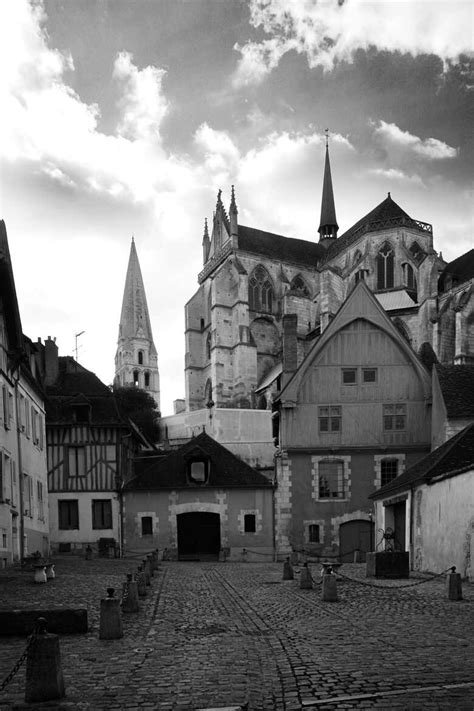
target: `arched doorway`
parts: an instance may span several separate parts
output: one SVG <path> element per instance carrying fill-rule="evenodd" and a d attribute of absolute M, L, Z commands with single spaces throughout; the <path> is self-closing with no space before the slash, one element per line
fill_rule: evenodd
<path fill-rule="evenodd" d="M 221 545 L 220 536 L 220 515 L 216 513 L 195 511 L 177 514 L 178 555 L 178 560 L 214 560 L 218 558 Z"/>
<path fill-rule="evenodd" d="M 374 536 L 374 524 L 368 520 L 359 519 L 349 521 L 340 525 L 339 530 L 340 560 L 345 563 L 354 561 L 354 551 L 360 551 L 359 556 L 359 562 L 366 562 L 366 553 L 372 550 L 374 543 L 373 534 Z"/>

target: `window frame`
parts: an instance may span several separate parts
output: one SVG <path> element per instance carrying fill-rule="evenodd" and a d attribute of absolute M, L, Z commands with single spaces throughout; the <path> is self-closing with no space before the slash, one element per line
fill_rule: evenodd
<path fill-rule="evenodd" d="M 92 499 L 91 503 L 92 523 L 92 530 L 113 530 L 113 518 L 112 499 Z M 99 510 L 99 516 L 97 513 Z"/>
<path fill-rule="evenodd" d="M 345 483 L 345 465 L 344 460 L 337 459 L 323 459 L 318 462 L 318 500 L 323 501 L 343 500 L 347 498 Z M 337 472 L 323 471 L 329 465 L 337 465 Z M 328 477 L 336 477 L 336 487 L 331 487 L 332 481 Z M 325 486 L 323 490 L 323 479 L 325 479 Z M 321 493 L 325 491 L 330 493 Z"/>
<path fill-rule="evenodd" d="M 353 367 L 342 367 L 341 370 L 341 374 L 342 384 L 345 386 L 354 386 L 358 385 L 358 369 Z M 354 379 L 353 381 L 346 381 L 345 377 L 349 375 L 353 375 Z"/>
<path fill-rule="evenodd" d="M 79 499 L 58 499 L 58 530 L 79 530 Z M 64 514 L 61 510 L 67 509 L 67 518 L 70 525 L 62 525 L 64 522 Z"/>
<path fill-rule="evenodd" d="M 378 368 L 376 367 L 363 367 L 362 370 L 362 384 L 365 385 L 369 385 L 376 384 L 378 381 Z M 374 372 L 374 376 L 375 376 L 373 380 L 366 380 L 365 377 L 366 373 L 370 373 L 368 372 Z"/>
<path fill-rule="evenodd" d="M 244 516 L 244 533 L 256 533 L 257 518 L 255 513 L 245 513 Z"/>
<path fill-rule="evenodd" d="M 342 409 L 340 405 L 325 405 L 318 407 L 318 430 L 320 434 L 332 434 L 342 432 Z M 327 428 L 322 427 L 322 423 L 327 421 Z M 327 414 L 321 414 L 327 409 Z M 335 427 L 336 422 L 338 422 L 338 426 Z"/>
<path fill-rule="evenodd" d="M 381 487 L 386 485 L 395 479 L 399 474 L 399 462 L 398 458 L 387 457 L 380 460 L 380 485 Z M 396 473 L 384 471 L 384 468 L 387 469 L 394 466 L 395 472 Z"/>
<path fill-rule="evenodd" d="M 320 537 L 321 529 L 320 531 L 321 527 L 319 524 L 314 524 L 314 523 L 308 525 L 308 543 L 312 544 L 316 544 L 321 543 Z M 314 539 L 313 538 L 312 534 L 316 529 L 317 533 L 316 540 Z"/>
<path fill-rule="evenodd" d="M 153 517 L 151 516 L 141 516 L 141 536 L 153 536 Z M 146 527 L 144 524 L 144 521 L 149 521 L 149 525 L 150 531 L 148 532 L 143 529 L 148 528 L 148 522 Z"/>
<path fill-rule="evenodd" d="M 407 407 L 406 403 L 383 403 L 382 417 L 383 431 L 386 432 L 401 432 L 407 430 Z"/>

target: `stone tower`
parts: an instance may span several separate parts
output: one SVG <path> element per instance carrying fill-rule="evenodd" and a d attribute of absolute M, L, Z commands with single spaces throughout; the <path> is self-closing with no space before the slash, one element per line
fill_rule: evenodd
<path fill-rule="evenodd" d="M 160 410 L 160 390 L 157 351 L 154 344 L 145 291 L 137 253 L 133 237 L 131 247 L 124 292 L 119 329 L 117 350 L 115 358 L 115 372 L 114 385 L 119 386 L 126 386 L 133 385 L 148 392 L 154 398 Z"/>

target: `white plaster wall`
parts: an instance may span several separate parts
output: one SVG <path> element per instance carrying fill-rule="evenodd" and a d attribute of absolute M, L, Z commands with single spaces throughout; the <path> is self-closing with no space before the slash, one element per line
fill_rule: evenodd
<path fill-rule="evenodd" d="M 59 543 L 71 543 L 71 548 L 81 548 L 89 543 L 95 543 L 101 538 L 114 538 L 119 542 L 120 518 L 118 494 L 108 492 L 95 491 L 97 492 L 71 492 L 49 493 L 49 502 L 50 540 L 52 547 L 57 548 Z M 79 518 L 79 529 L 58 530 L 58 500 L 66 500 L 64 499 L 78 500 Z M 92 529 L 92 500 L 112 499 L 112 519 L 113 529 Z"/>
<path fill-rule="evenodd" d="M 420 509 L 421 517 L 421 570 L 440 572 L 454 565 L 463 577 L 472 575 L 472 561 L 474 553 L 471 549 L 472 533 L 474 525 L 474 469 L 464 473 L 441 481 L 429 486 L 420 487 L 422 493 Z"/>

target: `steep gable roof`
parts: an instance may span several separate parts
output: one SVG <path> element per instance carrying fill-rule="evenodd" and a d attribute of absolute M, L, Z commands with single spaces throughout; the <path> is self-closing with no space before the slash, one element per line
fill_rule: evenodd
<path fill-rule="evenodd" d="M 436 480 L 468 471 L 474 468 L 474 424 L 471 424 L 432 452 L 421 459 L 403 473 L 368 497 L 375 500 L 397 492 L 405 490 L 418 483 L 432 483 Z"/>
<path fill-rule="evenodd" d="M 402 336 L 376 298 L 364 281 L 360 281 L 354 287 L 328 326 L 310 349 L 302 362 L 291 378 L 282 389 L 279 398 L 282 403 L 286 400 L 296 402 L 299 388 L 307 371 L 311 366 L 318 354 L 337 333 L 353 321 L 363 318 L 382 330 L 396 342 L 407 358 L 412 364 L 422 384 L 424 394 L 428 397 L 431 391 L 431 380 L 428 372 L 408 343 Z"/>
<path fill-rule="evenodd" d="M 238 230 L 238 244 L 240 250 L 249 252 L 280 261 L 295 262 L 310 268 L 316 267 L 318 262 L 325 253 L 325 248 L 319 244 L 299 239 L 290 238 L 249 227 L 239 225 Z"/>
<path fill-rule="evenodd" d="M 262 474 L 256 471 L 211 437 L 203 432 L 166 456 L 154 457 L 152 463 L 149 458 L 137 460 L 135 464 L 135 476 L 126 486 L 126 490 L 147 490 L 187 488 L 254 488 L 263 489 L 272 488 L 273 484 Z M 188 476 L 188 461 L 194 457 L 207 457 L 210 463 L 210 470 L 208 482 L 204 485 L 190 483 Z"/>
<path fill-rule="evenodd" d="M 23 344 L 21 322 L 16 291 L 12 265 L 9 249 L 8 240 L 5 223 L 2 219 L 0 222 L 0 296 L 2 300 L 5 313 L 5 322 L 8 338 L 8 346 L 11 351 L 15 350 L 21 352 Z"/>
<path fill-rule="evenodd" d="M 445 290 L 445 286 L 450 276 L 451 280 L 451 287 L 453 280 L 457 286 L 457 284 L 462 284 L 474 278 L 474 249 L 472 249 L 467 252 L 446 265 L 439 278 L 438 283 L 438 290 L 441 292 Z"/>
<path fill-rule="evenodd" d="M 396 226 L 404 225 L 423 232 L 432 232 L 431 225 L 412 219 L 391 197 L 389 192 L 387 197 L 372 210 L 359 220 L 336 240 L 329 248 L 327 254 L 327 261 L 339 253 L 351 244 L 360 236 L 365 233 L 386 229 L 390 229 Z"/>
<path fill-rule="evenodd" d="M 474 365 L 444 365 L 436 364 L 435 366 L 443 398 L 449 418 L 465 418 L 474 417 Z"/>

